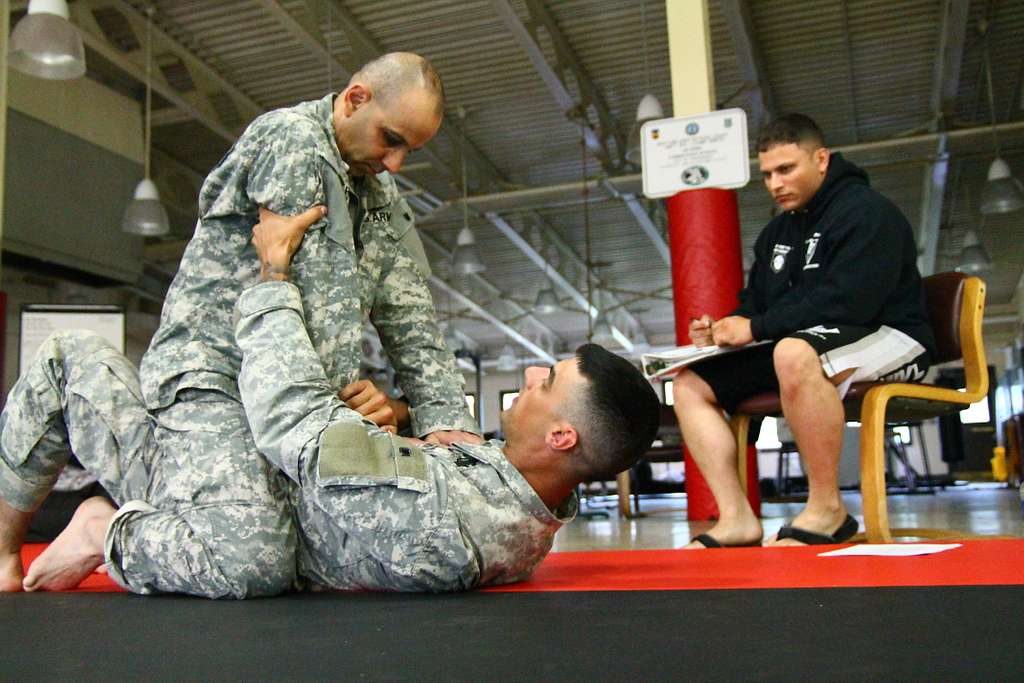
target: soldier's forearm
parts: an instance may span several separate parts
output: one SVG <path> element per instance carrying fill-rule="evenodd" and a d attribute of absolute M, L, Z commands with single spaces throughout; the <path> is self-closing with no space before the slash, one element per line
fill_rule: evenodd
<path fill-rule="evenodd" d="M 287 283 L 264 283 L 246 290 L 238 300 L 239 319 L 236 326 L 236 339 L 243 356 L 238 386 L 257 447 L 270 461 L 294 480 L 301 482 L 303 460 L 318 447 L 320 435 L 327 426 L 338 421 L 351 421 L 362 424 L 362 418 L 338 399 L 329 385 L 322 365 L 311 344 L 303 320 L 300 296 L 297 288 Z"/>

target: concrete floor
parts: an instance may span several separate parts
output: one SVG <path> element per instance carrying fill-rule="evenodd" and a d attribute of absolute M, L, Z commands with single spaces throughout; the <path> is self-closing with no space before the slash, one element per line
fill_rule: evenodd
<path fill-rule="evenodd" d="M 615 496 L 597 496 L 585 501 L 582 512 L 602 510 L 608 513 L 608 518 L 581 516 L 556 535 L 554 551 L 573 551 L 609 549 L 671 549 L 686 545 L 692 537 L 707 530 L 712 522 L 687 522 L 685 494 L 641 498 L 642 518 L 626 519 L 618 516 Z M 970 532 L 974 534 L 1024 537 L 1024 515 L 1018 490 L 1005 485 L 987 484 L 970 484 L 937 491 L 933 494 L 892 494 L 888 497 L 891 528 L 936 528 Z M 763 503 L 762 518 L 766 538 L 802 509 L 802 503 Z M 863 523 L 860 493 L 843 493 L 848 510 Z"/>

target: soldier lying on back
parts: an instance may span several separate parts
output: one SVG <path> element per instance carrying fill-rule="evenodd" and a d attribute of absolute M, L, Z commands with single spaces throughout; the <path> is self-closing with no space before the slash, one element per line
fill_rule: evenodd
<path fill-rule="evenodd" d="M 235 336 L 243 355 L 238 387 L 258 449 L 285 475 L 299 533 L 299 575 L 315 587 L 438 592 L 517 581 L 526 578 L 550 550 L 555 532 L 575 515 L 578 503 L 574 488 L 582 481 L 611 478 L 646 452 L 657 430 L 659 406 L 653 389 L 630 363 L 591 343 L 551 368 L 528 368 L 520 397 L 501 417 L 507 441 L 443 446 L 386 433 L 348 407 L 333 392 L 306 330 L 299 290 L 288 281 L 291 260 L 312 217 L 306 214 L 294 220 L 268 220 L 255 227 L 253 240 L 261 260 L 261 282 L 245 291 L 239 301 Z M 72 449 L 122 506 L 116 510 L 100 498 L 85 501 L 64 533 L 32 565 L 25 582 L 29 588 L 57 589 L 75 585 L 105 560 L 110 576 L 131 591 L 145 593 L 180 590 L 177 577 L 159 575 L 179 548 L 151 547 L 164 561 L 148 564 L 146 554 L 125 551 L 125 520 L 138 513 L 154 514 L 177 503 L 166 493 L 163 463 L 174 461 L 175 453 L 156 452 L 151 426 L 137 393 L 137 382 L 126 359 L 96 337 L 64 333 L 48 339 L 30 371 L 15 385 L 2 418 L 5 440 L 42 435 L 16 467 L 6 451 L 0 466 L 0 492 L 10 503 L 30 499 L 48 485 Z M 254 561 L 276 549 L 259 546 L 260 535 L 226 521 L 203 532 L 228 548 L 227 554 Z M 224 592 L 212 577 L 210 597 L 240 597 L 269 590 Z M 180 563 L 202 563 L 203 559 L 185 555 Z"/>

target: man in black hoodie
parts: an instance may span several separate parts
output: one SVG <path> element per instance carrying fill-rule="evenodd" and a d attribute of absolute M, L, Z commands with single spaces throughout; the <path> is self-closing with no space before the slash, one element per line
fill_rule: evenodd
<path fill-rule="evenodd" d="M 924 377 L 935 342 L 926 316 L 912 228 L 894 204 L 870 188 L 866 172 L 826 148 L 821 131 L 810 117 L 790 113 L 764 127 L 757 142 L 764 184 L 781 210 L 756 239 L 754 263 L 737 309 L 717 322 L 705 314 L 691 323 L 690 332 L 695 345 L 743 346 L 752 342 L 771 342 L 691 366 L 676 377 L 674 384 L 675 409 L 686 443 L 710 486 L 721 515 L 714 527 L 687 546 L 699 548 L 758 544 L 763 531 L 738 482 L 736 445 L 721 411 L 732 413 L 742 400 L 766 391 L 778 390 L 787 422 L 796 439 L 810 487 L 806 508 L 765 545 L 819 544 L 842 542 L 857 533 L 857 521 L 848 514 L 838 489 L 838 468 L 844 420 L 842 398 L 851 382 L 884 379 L 916 382 Z"/>

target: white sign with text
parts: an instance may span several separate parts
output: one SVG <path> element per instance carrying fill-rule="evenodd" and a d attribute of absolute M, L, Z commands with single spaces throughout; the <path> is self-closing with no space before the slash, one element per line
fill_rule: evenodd
<path fill-rule="evenodd" d="M 744 109 L 734 108 L 692 116 L 649 121 L 641 127 L 641 148 L 643 191 L 648 198 L 659 198 L 673 195 L 677 192 L 711 187 L 729 189 L 742 187 L 749 182 L 750 173 L 746 115 Z"/>

